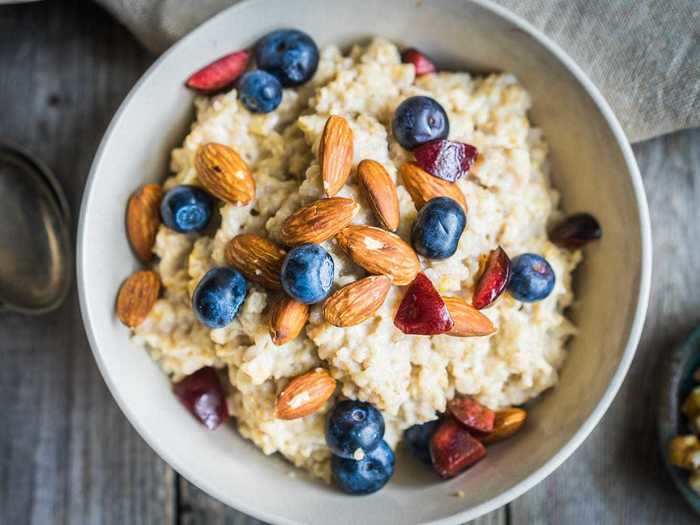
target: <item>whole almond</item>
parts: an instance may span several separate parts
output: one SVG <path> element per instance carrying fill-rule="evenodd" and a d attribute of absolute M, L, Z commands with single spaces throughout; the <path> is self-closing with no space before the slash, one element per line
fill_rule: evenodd
<path fill-rule="evenodd" d="M 381 223 L 383 227 L 391 231 L 397 231 L 400 219 L 399 202 L 397 189 L 383 165 L 376 161 L 368 159 L 365 159 L 358 164 L 358 178 L 366 193 L 370 204 L 377 219 Z"/>
<path fill-rule="evenodd" d="M 326 123 L 320 140 L 319 155 L 324 192 L 328 197 L 332 197 L 340 190 L 347 180 L 351 172 L 353 157 L 353 135 L 352 130 L 345 118 L 331 114 Z"/>
<path fill-rule="evenodd" d="M 382 306 L 391 287 L 391 280 L 383 275 L 367 277 L 352 283 L 336 291 L 326 300 L 323 310 L 324 318 L 329 324 L 339 327 L 347 327 L 359 324 L 370 318 Z"/>
<path fill-rule="evenodd" d="M 479 440 L 484 444 L 491 444 L 509 437 L 516 433 L 524 424 L 527 418 L 527 414 L 526 410 L 519 408 L 508 408 L 496 412 L 493 431 Z"/>
<path fill-rule="evenodd" d="M 276 418 L 288 420 L 300 418 L 311 414 L 319 410 L 335 391 L 336 381 L 325 369 L 318 368 L 312 371 L 296 377 L 281 391 L 277 398 L 275 414 Z"/>
<path fill-rule="evenodd" d="M 137 257 L 143 262 L 149 262 L 153 257 L 152 251 L 161 221 L 160 212 L 160 205 L 163 195 L 163 190 L 159 184 L 147 184 L 142 186 L 131 195 L 127 207 L 126 222 L 128 239 Z"/>
<path fill-rule="evenodd" d="M 401 166 L 399 171 L 405 187 L 412 199 L 418 211 L 430 200 L 434 198 L 443 196 L 452 198 L 467 212 L 467 206 L 465 197 L 457 184 L 445 181 L 432 176 L 414 163 L 410 162 L 406 162 Z"/>
<path fill-rule="evenodd" d="M 490 335 L 496 331 L 490 319 L 460 297 L 442 297 L 450 315 L 454 322 L 453 328 L 446 334 L 458 337 L 483 336 Z"/>
<path fill-rule="evenodd" d="M 280 277 L 281 268 L 286 252 L 269 239 L 255 234 L 240 234 L 229 241 L 225 249 L 225 255 L 227 263 L 242 272 L 246 278 L 267 288 L 276 290 L 281 288 Z"/>
<path fill-rule="evenodd" d="M 315 201 L 297 211 L 286 219 L 282 225 L 280 233 L 280 237 L 283 243 L 290 246 L 294 246 L 307 243 L 320 243 L 333 237 L 351 222 L 358 212 L 360 207 L 354 200 L 348 198 L 332 197 Z"/>
<path fill-rule="evenodd" d="M 116 307 L 117 315 L 121 322 L 130 328 L 134 328 L 143 322 L 148 315 L 158 299 L 161 284 L 158 274 L 152 271 L 149 270 L 145 271 L 139 271 L 131 275 L 122 285 L 118 293 Z"/>
<path fill-rule="evenodd" d="M 351 225 L 340 231 L 336 237 L 338 244 L 351 258 L 354 262 L 372 274 L 387 275 L 396 285 L 406 285 L 413 281 L 420 269 L 420 263 L 412 247 L 395 234 L 379 228 L 361 225 Z"/>
<path fill-rule="evenodd" d="M 255 182 L 249 167 L 234 149 L 224 145 L 215 143 L 209 143 L 199 146 L 195 158 L 195 167 L 199 181 L 208 192 L 223 201 L 237 205 L 245 205 L 251 202 L 255 196 Z"/>
<path fill-rule="evenodd" d="M 300 302 L 282 293 L 280 296 L 274 299 L 270 309 L 269 329 L 272 342 L 276 345 L 282 345 L 296 338 L 304 327 L 309 317 L 310 306 Z"/>

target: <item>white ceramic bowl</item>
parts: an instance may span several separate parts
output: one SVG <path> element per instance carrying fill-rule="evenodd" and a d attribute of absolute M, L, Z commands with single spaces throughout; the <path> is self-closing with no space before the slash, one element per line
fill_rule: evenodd
<path fill-rule="evenodd" d="M 219 500 L 268 522 L 283 524 L 365 524 L 462 523 L 505 504 L 547 476 L 574 451 L 601 418 L 619 388 L 633 356 L 642 326 L 649 293 L 651 258 L 649 217 L 642 185 L 632 152 L 616 119 L 594 86 L 553 43 L 511 14 L 484 1 L 444 0 L 409 2 L 402 0 L 331 2 L 324 0 L 253 0 L 227 9 L 182 40 L 158 60 L 138 83 L 115 116 L 96 155 L 83 201 L 78 242 L 78 276 L 82 313 L 97 363 L 117 402 L 143 438 L 183 476 Z M 549 143 L 554 183 L 561 190 L 565 210 L 591 212 L 603 223 L 604 239 L 588 249 L 575 281 L 578 302 L 572 313 L 580 332 L 573 341 L 558 386 L 534 404 L 528 425 L 516 438 L 492 448 L 487 459 L 456 479 L 444 483 L 399 457 L 396 476 L 384 490 L 364 498 L 349 497 L 304 476 L 289 477 L 291 467 L 279 458 L 266 457 L 229 427 L 209 433 L 184 410 L 170 390 L 169 382 L 145 352 L 133 346 L 114 314 L 114 298 L 122 280 L 139 266 L 129 249 L 123 225 L 125 205 L 132 190 L 146 181 L 160 181 L 166 176 L 170 149 L 181 141 L 192 118 L 192 95 L 183 86 L 183 80 L 194 70 L 229 51 L 248 46 L 267 31 L 283 26 L 304 29 L 322 45 L 333 43 L 347 44 L 376 34 L 423 49 L 444 68 L 514 72 L 533 96 L 532 120 L 543 129 Z M 462 499 L 451 496 L 458 489 L 466 494 Z"/>

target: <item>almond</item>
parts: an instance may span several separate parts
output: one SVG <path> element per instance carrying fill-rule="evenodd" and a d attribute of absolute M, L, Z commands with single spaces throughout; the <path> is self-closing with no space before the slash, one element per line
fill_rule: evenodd
<path fill-rule="evenodd" d="M 408 162 L 402 165 L 399 170 L 405 187 L 418 210 L 430 200 L 434 198 L 444 196 L 452 198 L 459 203 L 466 212 L 467 206 L 464 195 L 457 184 L 445 181 L 432 176 L 423 170 L 414 163 Z"/>
<path fill-rule="evenodd" d="M 234 149 L 224 145 L 215 143 L 207 143 L 198 148 L 195 158 L 195 168 L 200 182 L 207 191 L 223 201 L 237 205 L 245 205 L 251 202 L 255 196 L 255 182 L 249 167 Z"/>
<path fill-rule="evenodd" d="M 353 157 L 353 135 L 352 130 L 345 118 L 335 115 L 331 115 L 325 125 L 321 138 L 319 149 L 319 156 L 324 192 L 328 197 L 332 197 L 340 190 L 347 180 L 351 172 Z"/>
<path fill-rule="evenodd" d="M 400 217 L 398 194 L 396 186 L 381 163 L 373 160 L 365 159 L 358 166 L 358 178 L 366 193 L 370 204 L 376 217 L 383 227 L 391 231 L 396 231 L 399 225 Z"/>
<path fill-rule="evenodd" d="M 139 271 L 131 275 L 122 285 L 118 294 L 116 307 L 117 315 L 122 323 L 131 328 L 135 327 L 142 323 L 148 315 L 158 299 L 161 284 L 157 273 L 150 271 Z"/>
<path fill-rule="evenodd" d="M 267 288 L 276 290 L 281 288 L 280 276 L 281 268 L 286 252 L 269 239 L 253 234 L 240 234 L 229 241 L 225 249 L 225 255 L 227 263 L 242 272 L 246 278 Z"/>
<path fill-rule="evenodd" d="M 453 328 L 447 334 L 453 336 L 461 337 L 480 336 L 490 335 L 496 331 L 490 319 L 460 297 L 442 297 L 454 322 Z"/>
<path fill-rule="evenodd" d="M 359 206 L 353 199 L 337 197 L 332 197 L 315 201 L 297 211 L 286 219 L 282 225 L 280 235 L 282 242 L 289 246 L 293 246 L 308 243 L 320 243 L 334 237 L 338 232 L 351 223 L 359 210 Z"/>
<path fill-rule="evenodd" d="M 156 235 L 161 222 L 160 213 L 160 205 L 163 195 L 163 190 L 159 184 L 146 184 L 134 192 L 129 199 L 126 218 L 127 234 L 131 245 L 138 258 L 143 262 L 149 262 L 153 257 L 152 249 L 155 243 Z"/>
<path fill-rule="evenodd" d="M 413 281 L 420 269 L 420 263 L 412 247 L 396 235 L 379 228 L 361 225 L 351 225 L 340 231 L 336 238 L 341 248 L 351 257 L 354 262 L 372 274 L 387 275 L 396 285 L 406 285 Z"/>
<path fill-rule="evenodd" d="M 524 424 L 527 418 L 527 414 L 526 410 L 519 408 L 508 408 L 496 412 L 493 431 L 484 437 L 479 439 L 485 444 L 491 444 L 509 437 L 516 433 Z"/>
<path fill-rule="evenodd" d="M 304 327 L 309 317 L 309 306 L 290 297 L 285 294 L 282 294 L 275 299 L 271 306 L 270 312 L 269 329 L 272 342 L 276 345 L 282 345 L 296 338 Z"/>
<path fill-rule="evenodd" d="M 319 410 L 335 391 L 336 381 L 325 369 L 318 368 L 312 371 L 296 377 L 281 391 L 277 398 L 275 413 L 276 418 L 288 420 L 299 418 L 309 415 Z"/>
<path fill-rule="evenodd" d="M 391 287 L 391 280 L 383 275 L 367 277 L 350 284 L 334 292 L 325 302 L 323 312 L 325 320 L 332 325 L 340 327 L 347 327 L 359 324 L 373 316 L 376 311 L 382 306 Z"/>

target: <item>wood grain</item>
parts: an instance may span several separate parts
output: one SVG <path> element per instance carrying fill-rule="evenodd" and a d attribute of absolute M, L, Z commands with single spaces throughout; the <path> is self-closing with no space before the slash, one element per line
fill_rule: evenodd
<path fill-rule="evenodd" d="M 173 471 L 150 450 L 132 428 L 114 402 L 96 368 L 83 331 L 74 289 L 64 307 L 48 316 L 33 318 L 4 313 L 0 317 L 0 410 L 3 419 L 0 434 L 0 524 L 132 524 L 175 523 L 175 481 Z M 76 218 L 84 181 L 99 140 L 112 115 L 134 82 L 152 60 L 111 17 L 86 2 L 44 2 L 0 8 L 0 92 L 3 102 L 0 114 L 0 139 L 20 144 L 51 166 L 64 187 Z"/>
<path fill-rule="evenodd" d="M 122 415 L 102 381 L 87 345 L 74 291 L 62 309 L 39 319 L 0 313 L 0 411 L 3 415 L 3 428 L 0 432 L 0 524 L 210 524 L 257 525 L 261 523 L 221 504 L 181 478 L 149 449 Z M 682 338 L 700 319 L 700 279 L 693 251 L 700 245 L 700 176 L 700 130 L 643 143 L 635 148 L 645 178 L 654 224 L 656 258 L 651 306 L 641 348 L 621 392 L 607 416 L 581 449 L 547 480 L 515 502 L 472 523 L 479 525 L 530 524 L 657 523 L 697 523 L 663 473 L 656 447 L 653 414 L 655 369 L 665 350 Z M 0 117 L 0 140 L 11 140 L 32 151 L 54 169 L 65 188 L 75 217 L 92 156 L 112 115 L 134 82 L 152 61 L 124 29 L 88 1 L 45 2 L 0 8 L 0 93 L 4 98 Z"/>

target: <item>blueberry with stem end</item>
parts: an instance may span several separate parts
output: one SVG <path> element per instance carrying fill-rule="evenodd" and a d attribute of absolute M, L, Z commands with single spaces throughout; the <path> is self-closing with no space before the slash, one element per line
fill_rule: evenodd
<path fill-rule="evenodd" d="M 426 96 L 415 96 L 406 99 L 396 108 L 392 123 L 393 134 L 397 141 L 405 148 L 410 150 L 420 145 L 433 140 L 447 138 L 449 131 L 449 122 L 447 114 L 443 107 L 434 99 Z"/>
<path fill-rule="evenodd" d="M 299 86 L 312 78 L 318 66 L 319 60 L 319 51 L 317 45 L 309 35 L 299 30 L 287 29 L 281 29 L 267 34 L 256 43 L 255 52 L 257 67 L 277 77 L 283 86 L 288 87 Z"/>
<path fill-rule="evenodd" d="M 324 248 L 317 244 L 305 244 L 292 248 L 287 254 L 282 264 L 281 277 L 282 285 L 286 293 L 295 299 L 305 304 L 314 304 L 326 298 L 330 293 L 334 278 L 334 263 L 332 257 Z"/>
<path fill-rule="evenodd" d="M 282 86 L 276 77 L 264 71 L 258 70 L 245 73 L 241 79 L 238 86 L 239 97 L 244 106 L 250 111 L 254 113 L 268 113 L 275 110 L 281 102 L 282 98 Z"/>
<path fill-rule="evenodd" d="M 549 296 L 554 287 L 556 279 L 552 268 L 545 258 L 539 255 L 530 253 L 525 253 L 514 258 L 512 262 L 511 277 L 508 286 L 508 290 L 514 298 L 523 302 L 534 302 L 542 300 Z"/>
<path fill-rule="evenodd" d="M 214 200 L 208 193 L 196 186 L 180 185 L 174 187 L 165 194 L 161 202 L 160 209 L 162 221 L 166 226 L 179 233 L 201 232 L 206 228 L 211 218 L 214 205 Z"/>
<path fill-rule="evenodd" d="M 247 293 L 247 283 L 244 277 L 236 270 L 226 267 L 215 267 L 208 271 L 201 279 L 195 289 L 192 300 L 193 309 L 196 316 L 203 324 L 211 328 L 221 328 L 231 323 L 237 315 Z"/>
<path fill-rule="evenodd" d="M 380 490 L 391 478 L 394 471 L 395 459 L 394 454 L 385 441 L 381 441 L 378 446 L 364 456 L 362 460 L 348 459 L 333 455 L 331 459 L 331 467 L 332 475 L 336 485 L 345 492 L 351 494 L 369 494 Z"/>
<path fill-rule="evenodd" d="M 333 454 L 346 458 L 361 459 L 368 452 L 375 448 L 383 439 L 385 427 L 383 416 L 371 403 L 349 400 L 345 400 L 337 403 L 329 415 L 326 422 L 326 442 Z"/>

